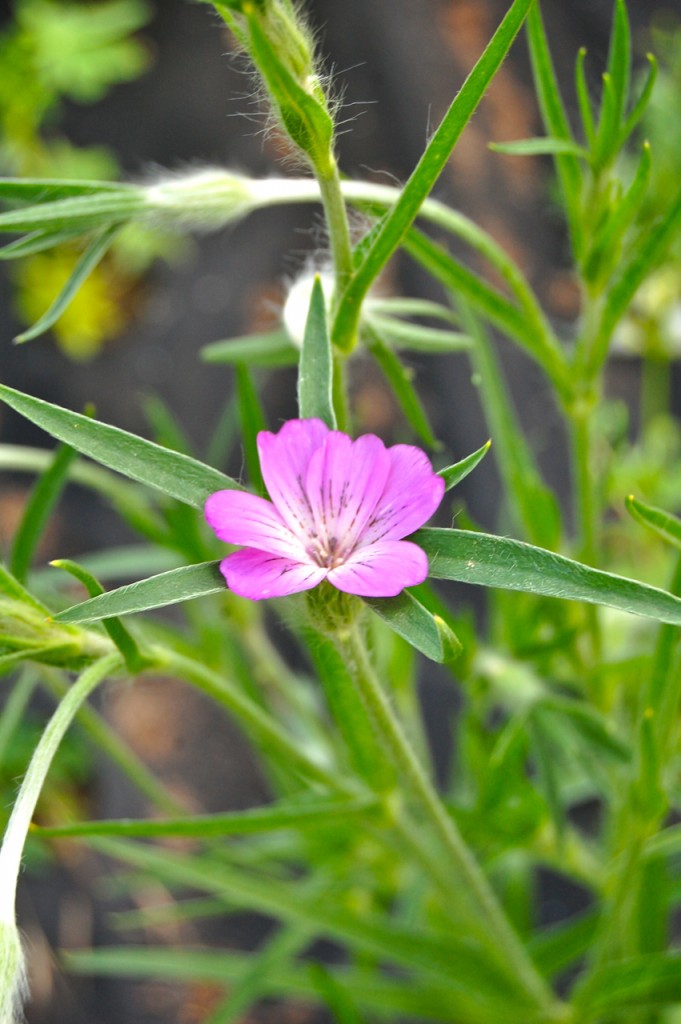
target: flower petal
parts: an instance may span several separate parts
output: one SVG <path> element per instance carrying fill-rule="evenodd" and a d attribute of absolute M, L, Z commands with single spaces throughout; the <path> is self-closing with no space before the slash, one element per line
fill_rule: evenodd
<path fill-rule="evenodd" d="M 241 596 L 254 600 L 284 596 L 309 589 L 319 584 L 326 576 L 327 570 L 309 563 L 304 563 L 250 548 L 244 548 L 228 556 L 221 562 L 220 569 L 226 580 L 229 589 Z"/>
<path fill-rule="evenodd" d="M 423 525 L 434 514 L 444 495 L 445 485 L 443 479 L 434 472 L 430 462 L 424 452 L 412 445 L 395 445 L 387 450 L 391 463 L 390 472 L 383 492 L 376 506 L 376 512 L 365 532 L 363 542 L 371 544 L 380 539 L 397 539 L 407 536 Z"/>
<path fill-rule="evenodd" d="M 205 518 L 220 540 L 234 544 L 244 545 L 282 556 L 305 561 L 305 552 L 301 545 L 285 524 L 273 504 L 260 497 L 243 491 L 224 490 L 215 493 L 208 498 L 205 505 Z"/>
<path fill-rule="evenodd" d="M 258 450 L 260 454 L 260 466 L 267 491 L 274 505 L 286 524 L 301 541 L 308 543 L 313 529 L 309 505 L 304 489 L 304 484 L 308 466 L 313 454 L 323 442 L 330 429 L 320 420 L 311 419 L 307 420 L 289 420 L 276 435 L 264 430 L 258 434 Z"/>
<path fill-rule="evenodd" d="M 328 434 L 322 446 L 311 457 L 306 480 L 306 489 L 313 515 L 319 541 L 332 556 L 334 552 L 345 560 L 361 540 L 364 528 L 373 515 L 376 504 L 384 490 L 390 469 L 390 459 L 382 441 L 374 435 L 364 435 L 353 442 L 346 434 L 334 431 Z"/>
<path fill-rule="evenodd" d="M 428 572 L 428 563 L 426 553 L 415 544 L 405 541 L 379 541 L 366 547 L 360 548 L 342 565 L 329 571 L 327 580 L 339 589 L 348 593 L 369 597 L 395 597 L 406 587 L 417 585 L 425 580 Z"/>

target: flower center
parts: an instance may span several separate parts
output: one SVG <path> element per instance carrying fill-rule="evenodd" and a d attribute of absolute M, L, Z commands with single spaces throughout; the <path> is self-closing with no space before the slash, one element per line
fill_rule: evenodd
<path fill-rule="evenodd" d="M 347 554 L 338 538 L 334 537 L 327 538 L 315 537 L 313 541 L 307 549 L 308 554 L 317 565 L 324 568 L 331 569 L 338 567 L 344 563 Z"/>

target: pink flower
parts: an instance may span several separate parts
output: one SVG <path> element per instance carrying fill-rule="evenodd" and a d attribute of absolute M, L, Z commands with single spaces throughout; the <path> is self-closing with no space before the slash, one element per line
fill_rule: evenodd
<path fill-rule="evenodd" d="M 366 597 L 389 597 L 425 580 L 428 570 L 427 556 L 417 545 L 402 539 L 423 525 L 438 507 L 444 492 L 444 480 L 434 473 L 426 455 L 416 447 L 400 444 L 387 449 L 378 437 L 368 434 L 353 440 L 342 432 L 331 430 L 319 419 L 289 420 L 277 434 L 262 432 L 257 436 L 262 473 L 271 501 L 243 491 L 223 490 L 211 495 L 205 505 L 206 520 L 221 540 L 244 547 L 223 560 L 220 567 L 231 591 L 254 600 L 285 595 L 313 588 L 325 579 L 342 591 Z"/>

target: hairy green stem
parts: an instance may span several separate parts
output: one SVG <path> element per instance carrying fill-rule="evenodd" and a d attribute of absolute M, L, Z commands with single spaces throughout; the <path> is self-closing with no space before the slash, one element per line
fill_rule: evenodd
<path fill-rule="evenodd" d="M 505 915 L 483 872 L 471 853 L 435 790 L 426 772 L 416 756 L 402 727 L 395 715 L 373 668 L 359 626 L 355 624 L 338 636 L 338 641 L 352 669 L 355 682 L 376 728 L 413 795 L 417 799 L 448 855 L 470 900 L 474 902 L 490 934 L 502 950 L 506 962 L 527 994 L 542 1008 L 546 1020 L 563 1020 L 562 1009 L 538 973 Z"/>

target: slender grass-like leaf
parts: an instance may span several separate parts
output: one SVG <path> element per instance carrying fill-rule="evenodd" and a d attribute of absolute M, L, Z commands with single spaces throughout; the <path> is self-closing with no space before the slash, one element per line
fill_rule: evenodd
<path fill-rule="evenodd" d="M 464 333 L 426 327 L 419 324 L 409 323 L 391 316 L 373 314 L 363 322 L 379 337 L 392 348 L 403 349 L 421 353 L 448 353 L 469 350 L 472 343 L 470 338 Z"/>
<path fill-rule="evenodd" d="M 587 279 L 593 281 L 600 275 L 601 280 L 611 273 L 616 263 L 621 257 L 621 241 L 637 215 L 646 197 L 651 174 L 652 162 L 649 143 L 645 142 L 633 181 L 616 207 L 596 234 L 584 265 L 584 274 Z"/>
<path fill-rule="evenodd" d="M 382 220 L 380 229 L 373 238 L 371 246 L 341 298 L 332 331 L 333 342 L 342 350 L 352 346 L 359 318 L 362 302 L 373 282 L 401 242 L 417 215 L 420 207 L 440 175 L 461 133 L 473 114 L 487 87 L 499 68 L 532 5 L 532 0 L 515 0 L 485 50 L 462 86 L 430 141 L 395 205 Z"/>
<path fill-rule="evenodd" d="M 210 494 L 221 489 L 239 488 L 236 481 L 214 469 L 186 456 L 171 451 L 120 429 L 25 394 L 0 384 L 0 400 L 55 437 L 102 464 L 132 479 L 155 488 L 172 497 L 201 509 Z"/>
<path fill-rule="evenodd" d="M 681 625 L 681 599 L 655 587 L 586 566 L 570 559 L 516 540 L 479 533 L 425 527 L 411 537 L 429 556 L 430 576 L 486 586 L 603 605 L 672 624 Z"/>
<path fill-rule="evenodd" d="M 126 946 L 93 950 L 61 951 L 68 971 L 80 974 L 155 979 L 161 980 L 230 985 L 238 981 L 256 960 L 258 955 L 225 950 L 204 950 Z M 449 987 L 430 978 L 422 979 L 412 976 L 406 981 L 360 968 L 335 967 L 328 968 L 339 986 L 351 992 L 361 1007 L 380 1018 L 389 1013 L 437 1022 L 453 1019 L 456 1001 Z M 319 987 L 307 964 L 289 964 L 284 968 L 276 964 L 268 971 L 269 995 L 318 1003 Z"/>
<path fill-rule="evenodd" d="M 0 178 L 0 201 L 19 201 L 29 203 L 49 203 L 60 199 L 109 193 L 135 192 L 137 187 L 118 182 L 59 179 L 27 178 Z"/>
<path fill-rule="evenodd" d="M 465 458 L 452 465 L 438 471 L 438 473 L 445 481 L 446 490 L 448 491 L 457 485 L 473 471 L 482 460 L 489 450 L 492 444 L 492 440 L 488 440 L 485 444 Z"/>
<path fill-rule="evenodd" d="M 572 139 L 544 137 L 538 137 L 500 143 L 489 143 L 488 148 L 493 151 L 508 155 L 517 156 L 542 155 L 553 155 L 560 154 L 571 155 L 585 161 L 589 160 L 589 154 L 587 150 Z"/>
<path fill-rule="evenodd" d="M 374 796 L 349 800 L 318 798 L 289 805 L 274 805 L 243 811 L 160 820 L 99 820 L 46 828 L 36 828 L 36 832 L 46 837 L 108 836 L 123 837 L 190 837 L 199 839 L 219 836 L 264 834 L 289 829 L 324 829 L 337 822 L 343 822 L 374 813 L 381 805 Z"/>
<path fill-rule="evenodd" d="M 568 118 L 560 92 L 543 25 L 539 4 L 534 4 L 530 9 L 527 20 L 527 31 L 535 86 L 546 131 L 549 137 L 574 142 Z M 555 153 L 554 158 L 563 197 L 565 210 L 574 252 L 580 262 L 584 244 L 584 239 L 580 208 L 582 185 L 582 172 L 578 157 L 569 153 Z"/>
<path fill-rule="evenodd" d="M 44 333 L 51 328 L 62 315 L 73 299 L 84 282 L 108 251 L 119 229 L 118 224 L 103 230 L 99 236 L 93 240 L 78 261 L 62 290 L 45 313 L 29 328 L 16 337 L 15 341 L 21 343 L 28 341 Z"/>
<path fill-rule="evenodd" d="M 663 217 L 638 239 L 636 246 L 624 261 L 617 276 L 609 287 L 601 313 L 601 318 L 590 350 L 586 355 L 583 366 L 577 370 L 591 377 L 598 374 L 606 358 L 614 329 L 621 318 L 626 312 L 637 290 L 647 277 L 658 267 L 681 230 L 681 188 L 672 199 Z"/>
<path fill-rule="evenodd" d="M 71 241 L 83 234 L 82 230 L 78 228 L 59 231 L 35 231 L 16 240 L 0 247 L 0 260 L 10 260 L 32 255 Z"/>
<path fill-rule="evenodd" d="M 604 966 L 598 975 L 598 986 L 590 991 L 586 1011 L 602 1017 L 625 1013 L 630 1018 L 632 1011 L 681 1003 L 681 955 L 677 951 L 632 957 Z"/>
<path fill-rule="evenodd" d="M 575 87 L 585 139 L 589 147 L 593 146 L 595 138 L 595 125 L 589 87 L 587 83 L 584 69 L 587 50 L 582 46 L 578 52 L 575 67 Z"/>
<path fill-rule="evenodd" d="M 43 531 L 63 491 L 68 479 L 69 468 L 77 454 L 74 449 L 66 445 L 60 445 L 56 451 L 50 466 L 36 483 L 27 503 L 20 523 L 14 538 L 9 568 L 18 580 L 24 581 L 34 553 Z"/>
<path fill-rule="evenodd" d="M 607 74 L 612 84 L 615 126 L 619 127 L 624 122 L 631 88 L 631 69 L 632 57 L 631 32 L 625 0 L 615 0 L 613 20 L 607 64 Z M 613 155 L 618 147 L 615 137 L 613 151 Z"/>
<path fill-rule="evenodd" d="M 394 352 L 368 324 L 363 326 L 363 333 L 366 339 L 367 347 L 386 379 L 409 424 L 425 445 L 432 448 L 437 448 L 439 443 L 433 432 L 425 409 L 411 381 L 411 374 Z"/>
<path fill-rule="evenodd" d="M 253 335 L 215 342 L 203 347 L 199 354 L 206 363 L 222 363 L 234 365 L 242 362 L 250 366 L 264 366 L 271 367 L 296 365 L 300 355 L 299 349 L 294 346 L 285 331 L 279 330 L 273 332 Z"/>
<path fill-rule="evenodd" d="M 321 279 L 318 275 L 314 281 L 299 362 L 297 391 L 299 414 L 301 418 L 319 418 L 331 429 L 336 429 L 336 419 L 333 402 L 333 359 L 327 324 L 326 307 Z"/>
<path fill-rule="evenodd" d="M 643 502 L 629 495 L 624 501 L 628 512 L 636 521 L 648 527 L 676 547 L 681 547 L 681 520 L 677 517 L 660 509 Z"/>
<path fill-rule="evenodd" d="M 36 231 L 58 231 L 79 229 L 83 232 L 122 223 L 144 210 L 146 202 L 143 190 L 118 186 L 115 190 L 104 193 L 63 198 L 11 211 L 0 213 L 0 232 L 22 233 Z"/>
<path fill-rule="evenodd" d="M 652 54 L 647 54 L 646 57 L 649 66 L 648 73 L 644 86 L 640 94 L 622 128 L 620 139 L 620 144 L 622 144 L 628 139 L 643 116 L 648 106 L 656 80 L 658 71 L 658 64 L 655 58 Z"/>
<path fill-rule="evenodd" d="M 92 622 L 113 616 L 120 616 L 152 610 L 199 597 L 226 591 L 226 584 L 218 568 L 219 562 L 206 562 L 168 571 L 105 593 L 67 609 L 54 617 L 55 621 L 74 623 Z"/>
<path fill-rule="evenodd" d="M 545 484 L 537 467 L 535 459 L 526 441 L 504 379 L 504 374 L 494 350 L 492 340 L 484 326 L 465 304 L 458 302 L 464 324 L 475 341 L 471 356 L 473 366 L 479 376 L 481 398 L 493 439 L 497 466 L 506 486 L 506 491 L 513 515 L 529 540 L 544 547 L 556 547 L 560 529 L 559 513 L 555 497 Z"/>
<path fill-rule="evenodd" d="M 266 490 L 261 470 L 257 441 L 257 434 L 267 429 L 265 413 L 248 366 L 242 363 L 236 365 L 237 400 L 244 455 L 249 482 L 259 495 L 264 495 Z"/>
<path fill-rule="evenodd" d="M 549 977 L 558 974 L 584 955 L 591 945 L 597 932 L 599 920 L 598 914 L 593 911 L 588 911 L 558 925 L 548 928 L 532 937 L 529 943 L 529 947 L 533 960 L 542 972 Z"/>
<path fill-rule="evenodd" d="M 404 591 L 396 597 L 379 599 L 366 599 L 366 602 L 376 615 L 413 646 L 431 660 L 441 663 L 453 661 L 461 654 L 462 646 L 455 634 L 439 615 L 433 614 L 408 592 Z"/>
<path fill-rule="evenodd" d="M 359 916 L 342 908 L 332 907 L 326 899 L 307 896 L 304 883 L 283 882 L 220 862 L 197 858 L 190 859 L 167 850 L 156 850 L 146 845 L 119 840 L 90 839 L 89 843 L 96 848 L 137 868 L 150 872 L 156 877 L 229 898 L 235 905 L 258 911 L 294 924 L 309 925 L 315 931 L 392 962 L 451 987 L 453 1006 L 461 1005 L 461 1012 L 453 1015 L 462 1021 L 482 1021 L 481 1005 L 489 1014 L 489 1003 L 505 1005 L 507 1020 L 527 1020 L 528 1007 L 517 990 L 490 962 L 488 957 L 467 938 L 404 925 L 369 915 Z"/>

